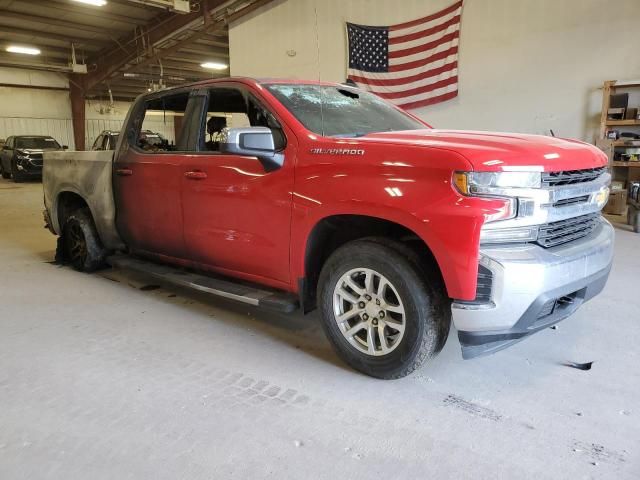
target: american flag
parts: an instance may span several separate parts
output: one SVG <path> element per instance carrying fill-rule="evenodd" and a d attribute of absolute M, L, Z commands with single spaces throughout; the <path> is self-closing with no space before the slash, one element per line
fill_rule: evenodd
<path fill-rule="evenodd" d="M 349 50 L 348 78 L 363 88 L 391 101 L 402 108 L 413 109 L 445 101 L 456 97 L 458 93 L 458 48 L 463 0 L 462 0 L 432 15 L 405 23 L 389 26 L 369 26 L 347 23 Z"/>

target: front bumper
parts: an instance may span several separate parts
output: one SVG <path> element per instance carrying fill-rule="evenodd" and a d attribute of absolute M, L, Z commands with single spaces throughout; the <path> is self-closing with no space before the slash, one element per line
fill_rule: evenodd
<path fill-rule="evenodd" d="M 16 166 L 18 171 L 20 175 L 24 176 L 35 177 L 41 177 L 43 168 L 42 160 L 34 159 L 24 159 L 16 161 Z"/>
<path fill-rule="evenodd" d="M 599 224 L 590 236 L 553 248 L 544 248 L 534 244 L 482 247 L 480 264 L 490 270 L 492 275 L 490 301 L 482 303 L 468 302 L 453 302 L 452 315 L 462 348 L 463 358 L 469 358 L 492 353 L 507 347 L 540 330 L 556 323 L 573 314 L 581 304 L 598 294 L 603 289 L 609 274 L 613 257 L 614 239 L 613 227 L 602 217 Z"/>

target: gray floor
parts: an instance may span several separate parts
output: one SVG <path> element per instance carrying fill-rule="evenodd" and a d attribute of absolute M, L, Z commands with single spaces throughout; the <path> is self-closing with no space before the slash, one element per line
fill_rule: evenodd
<path fill-rule="evenodd" d="M 16 185 L 0 179 L 0 479 L 115 479 L 312 478 L 316 479 L 415 478 L 640 478 L 640 237 L 620 228 L 617 233 L 617 256 L 612 276 L 604 293 L 566 321 L 494 356 L 463 362 L 453 333 L 441 355 L 418 373 L 400 381 L 379 381 L 357 374 L 339 363 L 319 330 L 318 316 L 280 316 L 182 291 L 140 289 L 149 283 L 143 278 L 112 271 L 87 276 L 52 264 L 55 238 L 41 226 L 42 187 L 38 184 Z M 581 371 L 561 365 L 566 361 L 595 362 L 591 371 Z"/>

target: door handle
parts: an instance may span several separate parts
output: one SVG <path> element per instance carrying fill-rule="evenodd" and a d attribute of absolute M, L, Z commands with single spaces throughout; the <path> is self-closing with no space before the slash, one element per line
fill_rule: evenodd
<path fill-rule="evenodd" d="M 131 176 L 133 173 L 134 172 L 130 169 L 125 168 L 121 169 L 116 169 L 116 174 L 120 176 Z"/>
<path fill-rule="evenodd" d="M 189 171 L 184 173 L 184 176 L 189 179 L 197 180 L 206 179 L 207 177 L 207 173 L 202 171 Z"/>

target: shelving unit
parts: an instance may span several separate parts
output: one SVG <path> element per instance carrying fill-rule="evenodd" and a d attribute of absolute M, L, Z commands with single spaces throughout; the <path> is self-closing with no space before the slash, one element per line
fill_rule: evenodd
<path fill-rule="evenodd" d="M 640 161 L 620 161 L 621 154 L 630 149 L 640 149 L 640 139 L 623 139 L 611 140 L 607 139 L 607 131 L 616 130 L 640 134 L 640 119 L 608 119 L 608 113 L 610 102 L 610 95 L 618 93 L 629 93 L 628 107 L 640 109 L 640 82 L 629 82 L 605 81 L 603 87 L 602 110 L 600 124 L 600 133 L 597 145 L 607 153 L 609 158 L 609 167 L 614 181 L 624 182 L 624 189 L 628 188 L 630 182 L 640 180 Z M 617 220 L 627 222 L 627 211 Z M 629 207 L 633 210 L 639 206 L 631 202 Z"/>

